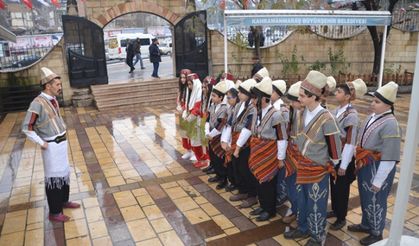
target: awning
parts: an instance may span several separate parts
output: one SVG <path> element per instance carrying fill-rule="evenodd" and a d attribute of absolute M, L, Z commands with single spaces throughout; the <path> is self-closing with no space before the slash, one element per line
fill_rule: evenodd
<path fill-rule="evenodd" d="M 1 25 L 0 26 L 0 38 L 8 41 L 16 42 L 16 35 L 12 32 L 8 30 L 8 29 Z"/>

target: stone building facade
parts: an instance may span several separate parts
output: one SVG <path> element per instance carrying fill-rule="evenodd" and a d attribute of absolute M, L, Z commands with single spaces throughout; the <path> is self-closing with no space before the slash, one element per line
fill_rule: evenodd
<path fill-rule="evenodd" d="M 345 62 L 350 64 L 350 72 L 357 74 L 372 73 L 373 49 L 370 34 L 366 31 L 349 39 L 341 40 L 332 40 L 321 37 L 311 32 L 295 31 L 286 39 L 280 43 L 270 47 L 263 48 L 261 52 L 263 64 L 267 66 L 273 77 L 278 78 L 282 76 L 284 71 L 280 57 L 290 58 L 295 46 L 295 52 L 299 65 L 299 74 L 304 74 L 310 65 L 317 61 L 327 63 L 329 56 L 328 52 L 329 48 L 333 51 L 342 50 Z M 79 1 L 78 14 L 85 17 L 103 28 L 111 21 L 119 16 L 129 13 L 140 12 L 150 13 L 162 17 L 174 26 L 188 13 L 193 11 L 185 5 L 185 0 L 134 0 L 130 1 L 116 0 L 91 0 L 87 1 Z M 46 66 L 62 76 L 63 86 L 63 96 L 65 104 L 71 104 L 72 90 L 70 86 L 63 39 L 45 57 L 29 68 L 18 72 L 0 74 L 0 86 L 7 85 L 11 77 L 19 77 L 19 84 L 37 84 L 40 76 L 39 71 L 41 66 Z M 387 45 L 385 62 L 387 67 L 392 65 L 396 67 L 400 66 L 404 70 L 413 72 L 418 40 L 418 32 L 403 32 L 396 29 L 392 29 Z M 229 65 L 229 70 L 238 77 L 249 77 L 252 64 L 253 49 L 239 47 L 230 41 L 228 45 Z M 218 31 L 208 31 L 209 49 L 209 70 L 212 75 L 219 75 L 224 69 L 223 37 Z"/>

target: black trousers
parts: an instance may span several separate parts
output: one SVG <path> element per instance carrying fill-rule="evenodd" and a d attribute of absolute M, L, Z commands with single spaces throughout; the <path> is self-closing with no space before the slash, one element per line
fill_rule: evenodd
<path fill-rule="evenodd" d="M 69 193 L 70 189 L 68 184 L 63 184 L 65 185 L 62 185 L 61 189 L 56 188 L 55 186 L 50 188 L 46 187 L 46 193 L 49 209 L 50 214 L 57 214 L 62 213 L 63 209 L 63 205 L 69 201 Z"/>
<path fill-rule="evenodd" d="M 224 158 L 221 158 L 216 155 L 213 151 L 211 147 L 211 145 L 209 145 L 209 150 L 210 162 L 214 169 L 217 176 L 221 178 L 226 179 L 227 177 L 227 170 L 225 166 L 224 165 Z"/>
<path fill-rule="evenodd" d="M 240 151 L 238 159 L 233 154 L 232 160 L 233 168 L 235 169 L 234 173 L 236 174 L 235 179 L 237 183 L 239 192 L 241 194 L 247 193 L 249 197 L 253 197 L 257 195 L 257 188 L 258 182 L 254 176 L 250 171 L 248 163 L 250 155 L 250 147 L 245 147 Z"/>
<path fill-rule="evenodd" d="M 260 206 L 264 211 L 269 213 L 270 215 L 274 215 L 276 212 L 276 204 L 277 198 L 276 200 L 277 192 L 277 183 L 278 175 L 275 175 L 275 177 L 269 181 L 263 183 L 259 183 L 257 187 L 257 193 Z"/>
<path fill-rule="evenodd" d="M 354 173 L 355 169 L 355 163 L 354 158 L 349 164 L 346 170 L 346 175 L 342 176 L 337 175 L 337 179 L 333 183 L 332 178 L 330 179 L 331 193 L 331 199 L 332 209 L 334 213 L 339 221 L 345 220 L 347 214 L 350 189 L 350 185 L 356 178 Z M 340 168 L 340 163 L 335 167 L 336 171 Z"/>
<path fill-rule="evenodd" d="M 235 176 L 236 176 L 234 172 L 235 171 L 234 167 L 232 163 L 232 162 L 231 160 L 228 164 L 227 162 L 227 168 L 226 166 L 227 172 L 227 178 L 228 180 L 232 185 L 237 186 L 237 181 L 236 183 Z"/>

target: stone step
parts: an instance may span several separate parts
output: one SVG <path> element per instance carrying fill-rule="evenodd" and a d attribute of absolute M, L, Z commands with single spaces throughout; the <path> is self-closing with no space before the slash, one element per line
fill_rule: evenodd
<path fill-rule="evenodd" d="M 159 97 L 163 96 L 168 95 L 174 96 L 176 99 L 177 95 L 177 88 L 173 88 L 171 89 L 158 90 L 146 91 L 142 90 L 138 90 L 127 92 L 123 92 L 117 91 L 112 93 L 106 94 L 95 95 L 95 101 L 100 102 L 106 102 L 120 100 L 133 99 L 138 98 L 136 99 L 142 100 L 142 99 L 146 100 L 151 97 Z"/>
<path fill-rule="evenodd" d="M 106 91 L 112 89 L 127 88 L 131 88 L 141 86 L 145 87 L 146 86 L 160 86 L 160 87 L 165 85 L 170 86 L 177 86 L 178 80 L 176 79 L 166 79 L 164 80 L 160 80 L 142 81 L 138 81 L 120 84 L 116 84 L 98 85 L 93 85 L 91 86 L 92 92 L 97 92 Z"/>
<path fill-rule="evenodd" d="M 142 85 L 126 87 L 126 88 L 122 87 L 106 89 L 102 89 L 99 91 L 95 90 L 91 93 L 96 97 L 106 97 L 116 95 L 121 95 L 127 93 L 127 94 L 146 92 L 152 92 L 161 91 L 163 92 L 168 90 L 172 91 L 176 91 L 178 90 L 178 86 L 177 84 L 173 85 L 169 84 L 163 85 L 164 84 L 160 84 L 156 85 Z"/>
<path fill-rule="evenodd" d="M 99 110 L 121 107 L 125 107 L 134 105 L 143 106 L 166 105 L 172 104 L 175 105 L 178 91 L 178 78 L 171 78 L 169 79 L 141 81 L 140 80 L 122 84 L 95 85 L 91 86 L 92 93 L 94 97 L 95 104 Z"/>
<path fill-rule="evenodd" d="M 99 110 L 106 110 L 111 108 L 128 107 L 135 105 L 138 106 L 144 106 L 165 105 L 175 105 L 176 101 L 176 95 L 168 95 L 164 96 L 152 97 L 144 99 L 133 98 L 127 99 L 123 99 L 106 102 L 100 102 L 99 104 L 96 102 Z"/>

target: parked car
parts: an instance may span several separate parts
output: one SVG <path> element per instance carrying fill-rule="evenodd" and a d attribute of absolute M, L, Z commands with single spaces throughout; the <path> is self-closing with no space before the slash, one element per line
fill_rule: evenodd
<path fill-rule="evenodd" d="M 13 62 L 10 68 L 19 68 L 28 66 L 34 63 L 40 59 L 41 57 L 37 55 L 29 55 L 31 56 L 27 56 L 22 59 L 18 60 L 20 61 Z"/>
<path fill-rule="evenodd" d="M 161 55 L 166 55 L 171 56 L 172 52 L 172 48 L 171 44 L 163 44 L 159 45 L 159 50 L 160 48 Z"/>

